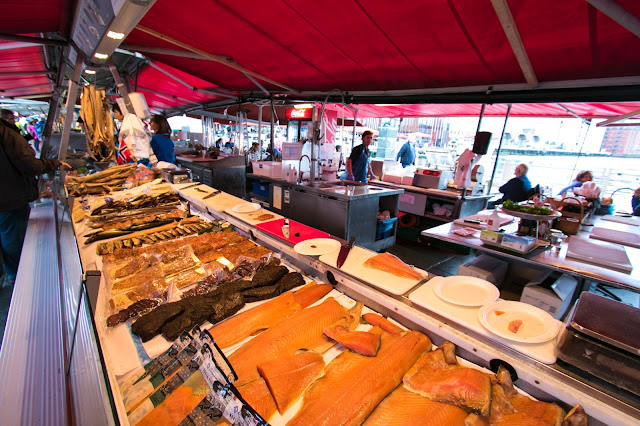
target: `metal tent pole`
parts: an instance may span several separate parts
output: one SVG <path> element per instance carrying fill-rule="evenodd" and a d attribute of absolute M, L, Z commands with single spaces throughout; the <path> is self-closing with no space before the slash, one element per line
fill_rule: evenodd
<path fill-rule="evenodd" d="M 510 111 L 513 104 L 508 104 L 508 108 L 506 114 L 503 128 L 495 161 L 488 187 L 487 194 L 490 194 L 498 162 L 504 136 L 506 129 L 507 122 L 510 115 Z M 484 104 L 483 107 L 484 110 Z"/>
<path fill-rule="evenodd" d="M 357 119 L 357 115 L 358 111 L 356 108 L 354 111 L 353 134 L 352 137 L 351 150 L 353 151 L 354 146 L 355 142 L 356 135 Z"/>
<path fill-rule="evenodd" d="M 69 87 L 67 95 L 66 109 L 66 113 L 63 131 L 61 137 L 61 141 L 58 155 L 58 159 L 65 162 L 67 153 L 69 139 L 71 128 L 71 124 L 73 121 L 75 105 L 78 93 L 78 83 L 82 69 L 83 61 L 82 53 L 77 52 L 76 61 L 72 78 L 69 82 Z"/>
<path fill-rule="evenodd" d="M 262 146 L 261 134 L 262 120 L 262 113 L 263 105 L 258 105 L 259 109 L 258 124 L 258 136 L 259 152 L 261 152 Z"/>
<path fill-rule="evenodd" d="M 51 98 L 49 111 L 43 132 L 41 151 L 40 158 L 44 158 L 47 156 L 50 146 L 50 139 L 52 132 L 54 123 L 57 118 L 59 110 L 61 93 L 66 69 L 66 59 L 69 54 L 69 47 L 66 47 L 60 50 L 60 56 L 58 66 L 58 70 L 55 87 Z"/>
<path fill-rule="evenodd" d="M 271 121 L 270 119 L 271 127 L 270 140 L 269 149 L 272 154 L 273 152 L 274 147 L 275 125 L 275 114 L 274 99 L 272 94 L 271 97 Z"/>

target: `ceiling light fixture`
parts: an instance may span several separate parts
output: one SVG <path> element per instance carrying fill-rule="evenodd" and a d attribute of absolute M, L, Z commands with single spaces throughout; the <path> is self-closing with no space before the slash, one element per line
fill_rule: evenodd
<path fill-rule="evenodd" d="M 107 59 L 109 55 L 108 54 L 96 53 L 94 55 L 95 58 L 100 59 Z"/>
<path fill-rule="evenodd" d="M 122 40 L 126 34 L 114 31 L 113 31 L 109 30 L 111 31 L 108 31 L 107 36 L 108 37 L 115 40 Z"/>
<path fill-rule="evenodd" d="M 84 72 L 87 74 L 92 75 L 96 74 L 96 71 L 95 70 L 87 69 Z"/>

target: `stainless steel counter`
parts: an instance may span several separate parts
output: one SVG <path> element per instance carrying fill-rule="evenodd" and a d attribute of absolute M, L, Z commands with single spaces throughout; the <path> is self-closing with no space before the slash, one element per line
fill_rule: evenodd
<path fill-rule="evenodd" d="M 401 194 L 405 190 L 398 188 L 384 188 L 374 185 L 370 185 L 362 183 L 339 180 L 331 181 L 316 181 L 312 183 L 305 181 L 300 184 L 286 182 L 282 180 L 254 174 L 246 174 L 250 178 L 268 181 L 273 183 L 295 188 L 299 190 L 326 196 L 332 196 L 338 199 L 349 201 L 357 198 L 359 199 Z"/>
<path fill-rule="evenodd" d="M 334 236 L 346 240 L 355 236 L 359 245 L 375 251 L 380 251 L 395 244 L 397 223 L 393 223 L 391 229 L 382 233 L 382 226 L 377 217 L 378 211 L 389 211 L 391 219 L 397 217 L 399 197 L 403 190 L 391 188 L 382 188 L 377 186 L 345 181 L 317 181 L 313 183 L 297 184 L 262 176 L 251 174 L 249 178 L 269 182 L 269 209 L 281 215 L 329 233 Z"/>

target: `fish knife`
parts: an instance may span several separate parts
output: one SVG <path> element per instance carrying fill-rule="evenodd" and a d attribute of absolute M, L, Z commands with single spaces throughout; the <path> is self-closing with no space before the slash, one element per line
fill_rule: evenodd
<path fill-rule="evenodd" d="M 218 190 L 214 190 L 214 191 L 210 193 L 204 197 L 203 196 L 203 200 L 206 199 L 210 198 L 220 193 L 222 191 Z"/>
<path fill-rule="evenodd" d="M 191 185 L 186 186 L 179 189 L 179 190 L 183 191 L 187 189 L 201 185 L 201 183 L 200 182 L 196 182 Z"/>
<path fill-rule="evenodd" d="M 339 269 L 344 263 L 349 253 L 355 242 L 356 238 L 355 236 L 352 236 L 347 244 L 342 245 L 339 252 L 336 264 Z"/>

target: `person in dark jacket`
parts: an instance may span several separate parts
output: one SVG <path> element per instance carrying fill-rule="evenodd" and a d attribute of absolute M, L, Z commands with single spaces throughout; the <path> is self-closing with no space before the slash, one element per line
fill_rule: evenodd
<path fill-rule="evenodd" d="M 504 201 L 509 200 L 516 202 L 527 200 L 528 196 L 528 192 L 532 187 L 531 183 L 526 175 L 528 171 L 528 166 L 525 164 L 519 164 L 514 170 L 515 177 L 510 180 L 499 188 L 499 191 L 504 194 L 501 199 L 489 203 L 489 208 L 493 208 L 496 204 L 502 204 Z"/>
<path fill-rule="evenodd" d="M 13 112 L 9 110 L 1 110 L 0 115 L 0 191 L 3 195 L 0 199 L 0 246 L 5 275 L 4 284 L 12 285 L 15 281 L 23 243 L 26 232 L 30 211 L 29 203 L 36 200 L 39 196 L 37 187 L 36 176 L 56 170 L 61 165 L 71 169 L 68 163 L 53 159 L 36 159 L 34 151 L 26 140 L 20 135 L 19 130 L 14 124 L 15 120 Z"/>
<path fill-rule="evenodd" d="M 174 143 L 170 138 L 171 132 L 171 128 L 166 118 L 161 115 L 153 115 L 150 120 L 150 127 L 153 133 L 153 134 L 150 144 L 153 151 L 158 161 L 162 161 L 175 164 L 176 159 L 174 149 Z"/>
<path fill-rule="evenodd" d="M 407 140 L 406 144 L 403 144 L 398 153 L 396 159 L 400 161 L 404 169 L 405 168 L 415 163 L 415 148 L 411 140 Z"/>

